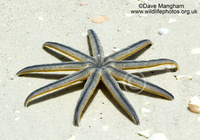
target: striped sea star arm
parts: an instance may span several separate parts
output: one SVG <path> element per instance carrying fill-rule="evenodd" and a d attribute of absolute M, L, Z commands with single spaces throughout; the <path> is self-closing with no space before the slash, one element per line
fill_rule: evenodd
<path fill-rule="evenodd" d="M 146 47 L 148 47 L 152 45 L 152 42 L 149 40 L 143 40 L 141 41 L 140 41 L 129 46 L 123 49 L 121 49 L 121 50 L 106 57 L 105 56 L 104 62 L 107 62 L 109 60 L 118 61 L 123 59 L 133 54 Z"/>
<path fill-rule="evenodd" d="M 116 79 L 124 81 L 133 85 L 139 88 L 152 93 L 162 96 L 170 100 L 174 99 L 173 95 L 167 91 L 161 88 L 156 85 L 146 81 L 138 77 L 127 72 L 116 68 L 111 66 L 109 66 L 110 71 L 111 75 L 113 75 Z"/>
<path fill-rule="evenodd" d="M 81 70 L 87 67 L 92 65 L 92 63 L 88 61 L 82 62 L 76 62 L 70 61 L 72 62 L 67 62 L 57 63 L 47 64 L 35 65 L 26 67 L 18 72 L 17 75 L 21 75 L 30 73 L 45 72 L 63 71 L 70 71 L 74 70 L 76 71 Z"/>
<path fill-rule="evenodd" d="M 117 82 L 116 81 L 109 72 L 105 69 L 103 69 L 102 74 L 102 81 L 111 93 L 112 95 L 115 99 L 120 105 L 127 113 L 135 123 L 135 124 L 139 124 L 139 119 L 134 109 L 125 96 L 121 90 Z"/>
<path fill-rule="evenodd" d="M 93 56 L 96 60 L 98 64 L 101 64 L 103 60 L 104 54 L 103 49 L 101 45 L 100 41 L 97 35 L 94 31 L 90 29 L 89 31 L 88 29 L 88 35 L 91 48 L 92 48 Z"/>
<path fill-rule="evenodd" d="M 76 106 L 74 118 L 74 123 L 77 127 L 79 124 L 80 120 L 82 113 L 82 112 L 84 109 L 86 105 L 93 93 L 100 80 L 100 70 L 95 70 L 95 71 L 91 73 L 91 74 L 87 80 L 84 86 L 84 88 L 78 101 Z"/>
<path fill-rule="evenodd" d="M 88 79 L 86 78 L 90 75 L 91 71 L 92 69 L 94 69 L 89 67 L 85 69 L 74 73 L 63 78 L 55 82 L 49 84 L 34 91 L 26 98 L 25 102 L 25 106 L 28 106 L 28 103 L 33 99 L 39 96 L 53 91 L 58 90 L 62 88 L 66 87 L 72 84 L 81 80 Z"/>
<path fill-rule="evenodd" d="M 86 60 L 94 61 L 94 59 L 88 55 L 84 53 L 83 53 L 80 51 L 65 45 L 54 42 L 45 42 L 43 45 L 43 47 L 52 48 L 69 56 L 80 61 L 88 61 Z"/>
<path fill-rule="evenodd" d="M 178 65 L 175 61 L 168 59 L 155 59 L 157 60 L 141 61 L 128 60 L 114 61 L 110 61 L 109 63 L 113 65 L 117 68 L 125 70 L 130 69 L 140 69 L 154 67 L 164 65 L 172 65 L 174 69 L 175 68 L 177 71 L 178 69 Z"/>

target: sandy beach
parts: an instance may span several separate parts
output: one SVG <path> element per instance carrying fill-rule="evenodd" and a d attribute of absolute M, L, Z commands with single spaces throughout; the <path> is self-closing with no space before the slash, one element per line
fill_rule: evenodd
<path fill-rule="evenodd" d="M 157 133 L 163 133 L 168 140 L 198 140 L 200 137 L 200 114 L 193 113 L 188 108 L 188 103 L 191 97 L 195 95 L 200 98 L 200 33 L 200 0 L 168 0 L 165 4 L 177 6 L 183 5 L 180 7 L 158 7 L 158 4 L 164 4 L 162 0 L 138 0 L 110 1 L 100 0 L 95 2 L 91 0 L 60 1 L 56 0 L 46 1 L 9 0 L 11 1 L 0 1 L 0 55 L 1 59 L 0 78 L 0 139 L 5 140 L 22 140 L 26 139 L 35 140 L 94 140 L 148 140 L 148 138 L 138 134 L 139 131 L 149 130 L 150 136 Z M 62 77 L 62 75 L 71 73 L 67 72 L 60 75 L 34 75 L 19 77 L 15 74 L 24 67 L 37 64 L 58 63 L 67 59 L 63 57 L 57 58 L 43 49 L 42 45 L 47 41 L 57 42 L 77 49 L 84 53 L 89 54 L 87 38 L 87 29 L 93 29 L 97 34 L 103 47 L 105 57 L 114 52 L 113 49 L 120 49 L 144 39 L 148 39 L 152 41 L 153 45 L 135 60 L 147 60 L 165 58 L 171 59 L 177 62 L 179 66 L 179 70 L 175 72 L 150 72 L 151 74 L 146 76 L 145 80 L 153 83 L 169 91 L 174 96 L 174 100 L 171 101 L 149 93 L 143 92 L 139 94 L 130 89 L 123 89 L 122 83 L 122 91 L 135 109 L 140 119 L 140 125 L 136 125 L 127 118 L 114 102 L 114 99 L 106 88 L 101 82 L 95 91 L 95 95 L 81 119 L 79 127 L 73 125 L 74 111 L 85 82 L 79 82 L 76 84 L 46 96 L 33 100 L 28 107 L 24 107 L 24 102 L 27 96 L 33 91 Z M 101 23 L 95 23 L 92 19 L 98 16 L 104 16 L 108 19 Z M 144 12 L 139 15 L 138 10 Z"/>

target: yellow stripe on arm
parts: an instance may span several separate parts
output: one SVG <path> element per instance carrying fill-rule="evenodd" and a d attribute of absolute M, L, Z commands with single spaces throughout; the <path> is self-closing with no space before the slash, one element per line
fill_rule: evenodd
<path fill-rule="evenodd" d="M 43 45 L 43 47 L 47 47 L 52 48 L 65 54 L 77 60 L 82 61 L 88 61 L 86 60 L 94 61 L 94 59 L 88 55 L 84 53 L 80 52 L 80 51 L 65 45 L 54 42 L 45 42 Z"/>
<path fill-rule="evenodd" d="M 139 119 L 134 109 L 125 96 L 121 90 L 117 82 L 116 81 L 105 68 L 102 72 L 102 81 L 108 89 L 112 95 L 119 104 L 127 113 L 135 123 L 135 124 L 139 124 Z"/>
<path fill-rule="evenodd" d="M 141 61 L 126 60 L 116 61 L 111 61 L 110 64 L 112 64 L 116 67 L 120 69 L 126 70 L 129 69 L 140 69 L 154 67 L 164 65 L 173 65 L 177 71 L 178 69 L 178 65 L 175 61 L 168 59 L 155 59 L 157 60 Z"/>
<path fill-rule="evenodd" d="M 90 65 L 92 65 L 92 63 L 88 61 L 84 62 L 75 62 L 71 61 L 73 62 L 64 62 L 60 63 L 46 64 L 37 65 L 29 66 L 21 70 L 17 73 L 18 77 L 20 75 L 36 72 L 46 72 L 63 71 L 80 70 L 84 69 L 85 68 Z"/>
<path fill-rule="evenodd" d="M 84 88 L 78 101 L 76 107 L 74 117 L 74 123 L 77 127 L 79 125 L 80 119 L 83 111 L 87 103 L 92 95 L 98 84 L 100 80 L 100 70 L 94 70 L 89 77 L 86 82 L 84 86 Z"/>
<path fill-rule="evenodd" d="M 96 32 L 90 29 L 89 31 L 88 29 L 88 32 L 89 42 L 92 49 L 93 55 L 93 56 L 99 64 L 102 63 L 104 55 L 103 49 L 101 45 L 100 41 L 96 33 L 94 33 Z"/>
<path fill-rule="evenodd" d="M 152 45 L 152 42 L 149 40 L 143 40 L 141 41 L 140 41 L 129 46 L 123 49 L 121 49 L 121 50 L 106 57 L 105 57 L 104 61 L 106 62 L 110 60 L 117 61 L 121 60 L 141 50 L 146 47 L 148 47 Z"/>
<path fill-rule="evenodd" d="M 170 100 L 174 99 L 173 95 L 167 91 L 159 87 L 158 86 L 144 80 L 134 75 L 130 74 L 125 71 L 115 68 L 111 66 L 109 66 L 110 72 L 115 78 L 126 82 L 131 84 L 143 90 L 159 95 L 164 97 Z"/>
<path fill-rule="evenodd" d="M 93 69 L 91 68 L 87 68 L 85 69 L 80 71 L 67 76 L 57 81 L 40 88 L 31 93 L 26 99 L 25 102 L 25 106 L 28 106 L 28 103 L 33 99 L 37 97 L 46 93 L 50 93 L 49 92 L 57 90 L 68 86 L 72 84 L 81 80 L 88 79 L 86 78 L 90 75 L 90 71 Z"/>

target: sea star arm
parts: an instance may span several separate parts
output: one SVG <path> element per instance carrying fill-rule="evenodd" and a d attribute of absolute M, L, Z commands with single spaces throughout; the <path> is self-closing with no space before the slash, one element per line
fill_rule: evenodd
<path fill-rule="evenodd" d="M 88 61 L 82 62 L 76 62 L 70 61 L 72 62 L 65 62 L 59 63 L 47 64 L 35 65 L 26 67 L 18 72 L 17 75 L 21 75 L 35 72 L 46 72 L 63 71 L 69 71 L 74 70 L 76 71 L 81 70 L 87 67 L 92 65 L 92 63 Z"/>
<path fill-rule="evenodd" d="M 174 99 L 173 95 L 167 91 L 159 87 L 158 86 L 144 80 L 134 75 L 130 74 L 127 72 L 116 68 L 111 66 L 108 66 L 110 70 L 111 75 L 112 75 L 117 79 L 124 81 L 133 85 L 139 88 L 152 93 L 159 95 L 171 100 Z"/>
<path fill-rule="evenodd" d="M 52 48 L 67 55 L 80 61 L 88 61 L 86 60 L 94 61 L 94 58 L 93 58 L 86 54 L 81 52 L 80 51 L 65 45 L 54 42 L 45 42 L 43 45 L 43 47 Z"/>
<path fill-rule="evenodd" d="M 96 33 L 94 33 L 96 32 L 90 29 L 89 31 L 88 29 L 88 32 L 89 42 L 92 49 L 93 56 L 99 64 L 101 64 L 103 60 L 104 54 L 103 49 L 101 45 L 100 41 Z"/>
<path fill-rule="evenodd" d="M 84 109 L 87 103 L 92 95 L 98 84 L 100 80 L 100 72 L 99 70 L 95 70 L 89 77 L 86 82 L 84 86 L 84 88 L 77 103 L 75 111 L 74 119 L 74 123 L 77 127 L 79 124 L 80 120 L 82 113 L 82 112 Z"/>
<path fill-rule="evenodd" d="M 152 42 L 149 40 L 143 40 L 141 41 L 140 41 L 129 46 L 123 49 L 121 49 L 121 50 L 106 57 L 105 56 L 104 62 L 107 62 L 109 60 L 118 61 L 123 59 L 133 54 L 146 47 L 148 47 L 152 45 Z"/>
<path fill-rule="evenodd" d="M 164 65 L 172 65 L 174 69 L 175 68 L 177 71 L 178 69 L 178 65 L 175 61 L 168 59 L 155 59 L 157 60 L 141 61 L 126 60 L 116 61 L 110 61 L 109 63 L 117 68 L 125 70 L 130 69 L 140 69 L 154 67 Z"/>
<path fill-rule="evenodd" d="M 121 90 L 117 82 L 116 81 L 109 72 L 105 69 L 103 69 L 102 74 L 102 81 L 111 93 L 112 95 L 115 99 L 122 107 L 127 113 L 136 124 L 139 124 L 139 119 L 134 109 L 125 96 Z"/>
<path fill-rule="evenodd" d="M 88 75 L 89 76 L 92 69 L 92 68 L 89 67 L 85 69 L 72 74 L 65 77 L 55 82 L 49 84 L 36 90 L 29 95 L 26 99 L 25 102 L 25 106 L 28 106 L 28 104 L 32 99 L 36 97 L 44 94 L 53 91 L 63 88 L 72 84 L 81 80 L 87 79 Z"/>

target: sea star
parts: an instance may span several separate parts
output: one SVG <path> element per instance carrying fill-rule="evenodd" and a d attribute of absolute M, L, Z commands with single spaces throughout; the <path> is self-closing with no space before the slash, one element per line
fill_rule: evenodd
<path fill-rule="evenodd" d="M 92 95 L 100 80 L 104 83 L 114 98 L 136 124 L 139 124 L 139 119 L 134 109 L 124 95 L 115 79 L 124 81 L 129 83 L 136 87 L 143 89 L 146 91 L 157 94 L 171 100 L 174 98 L 172 94 L 165 90 L 153 84 L 142 79 L 135 75 L 129 73 L 123 70 L 130 69 L 140 69 L 158 66 L 163 65 L 171 65 L 175 66 L 176 71 L 178 69 L 178 65 L 175 61 L 168 59 L 160 59 L 154 60 L 144 61 L 122 60 L 129 56 L 134 54 L 139 51 L 152 45 L 152 42 L 149 40 L 142 40 L 108 56 L 104 58 L 104 53 L 100 42 L 98 38 L 96 33 L 92 30 L 88 30 L 89 43 L 92 49 L 92 53 L 93 57 L 79 51 L 70 47 L 58 43 L 52 42 L 48 42 L 44 43 L 43 47 L 54 49 L 71 57 L 79 61 L 63 62 L 59 63 L 36 65 L 27 67 L 19 71 L 16 75 L 22 75 L 35 72 L 43 72 L 66 71 L 72 71 L 78 71 L 65 77 L 55 82 L 49 84 L 34 91 L 26 98 L 25 102 L 25 106 L 28 106 L 28 103 L 34 98 L 40 95 L 66 87 L 76 82 L 87 79 L 82 92 L 75 109 L 74 124 L 78 126 L 79 124 L 82 113 L 88 101 Z"/>

